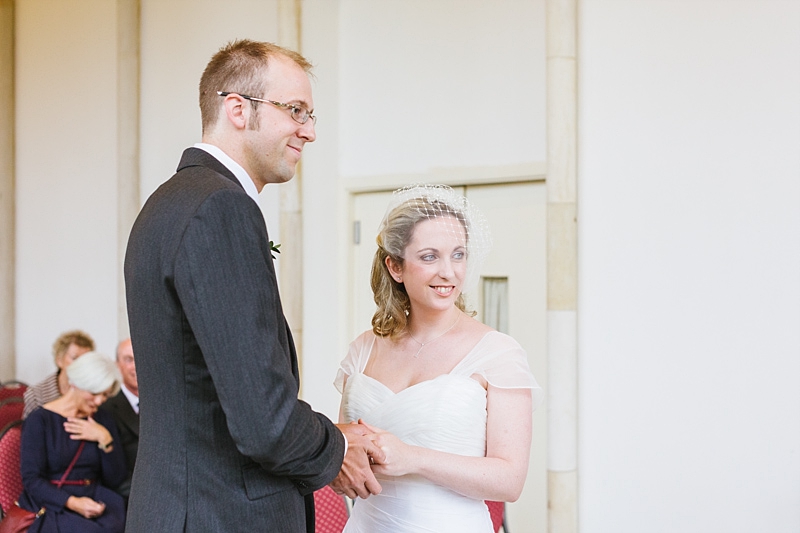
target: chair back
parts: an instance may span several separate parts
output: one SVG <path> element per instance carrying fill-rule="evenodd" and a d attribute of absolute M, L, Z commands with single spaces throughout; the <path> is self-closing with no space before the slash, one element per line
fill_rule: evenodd
<path fill-rule="evenodd" d="M 0 387 L 0 401 L 13 397 L 17 397 L 22 398 L 28 386 L 24 383 L 16 381 L 9 381 L 4 383 Z"/>
<path fill-rule="evenodd" d="M 24 407 L 24 399 L 17 397 L 12 397 L 0 401 L 0 428 L 3 428 L 11 422 L 22 419 L 22 415 Z"/>
<path fill-rule="evenodd" d="M 330 486 L 326 486 L 314 493 L 315 509 L 315 533 L 342 533 L 349 516 L 349 509 L 344 496 L 336 494 Z"/>
<path fill-rule="evenodd" d="M 21 470 L 20 454 L 22 421 L 18 420 L 8 424 L 0 433 L 0 505 L 5 513 L 19 497 L 23 489 Z"/>
<path fill-rule="evenodd" d="M 505 516 L 505 502 L 490 501 L 488 500 L 484 502 L 488 508 L 494 529 L 494 533 L 498 533 L 502 526 L 504 529 L 504 533 L 508 533 L 504 520 Z"/>

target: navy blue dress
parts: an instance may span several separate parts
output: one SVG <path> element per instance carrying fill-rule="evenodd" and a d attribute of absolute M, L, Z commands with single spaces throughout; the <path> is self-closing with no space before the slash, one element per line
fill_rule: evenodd
<path fill-rule="evenodd" d="M 108 429 L 116 444 L 110 453 L 99 450 L 96 442 L 87 442 L 69 476 L 70 480 L 93 480 L 89 485 L 64 485 L 60 489 L 50 481 L 59 481 L 77 452 L 80 441 L 71 439 L 62 426 L 66 420 L 63 416 L 40 407 L 31 413 L 24 423 L 21 441 L 21 467 L 24 489 L 18 501 L 22 508 L 35 512 L 44 506 L 46 512 L 34 522 L 28 533 L 123 533 L 125 525 L 125 509 L 122 497 L 108 487 L 115 488 L 125 480 L 127 474 L 124 456 L 115 424 L 111 416 L 104 411 L 98 411 L 92 418 Z M 106 505 L 104 513 L 97 518 L 88 519 L 66 508 L 66 500 L 72 495 L 91 498 Z"/>

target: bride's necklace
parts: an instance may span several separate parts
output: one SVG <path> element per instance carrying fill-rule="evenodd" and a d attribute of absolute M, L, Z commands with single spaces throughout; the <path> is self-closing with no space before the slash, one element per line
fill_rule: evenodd
<path fill-rule="evenodd" d="M 417 358 L 422 349 L 427 345 L 435 341 L 443 336 L 455 327 L 461 317 L 461 313 L 459 312 L 457 317 L 453 324 L 442 333 L 424 343 L 421 342 L 415 338 L 409 328 L 408 333 L 412 340 L 421 346 L 420 347 L 413 357 Z"/>

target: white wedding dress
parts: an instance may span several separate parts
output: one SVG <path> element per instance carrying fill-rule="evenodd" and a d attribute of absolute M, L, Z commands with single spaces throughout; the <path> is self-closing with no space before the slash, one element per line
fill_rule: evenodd
<path fill-rule="evenodd" d="M 381 383 L 363 373 L 376 338 L 372 331 L 367 331 L 352 342 L 347 356 L 342 362 L 335 384 L 343 396 L 343 414 L 347 421 L 362 419 L 367 423 L 390 432 L 408 444 L 460 455 L 480 457 L 485 456 L 486 436 L 486 390 L 471 375 L 480 374 L 495 388 L 532 388 L 534 409 L 541 401 L 543 393 L 530 372 L 524 350 L 511 337 L 495 331 L 487 333 L 450 373 L 412 386 L 395 394 Z M 398 477 L 378 477 L 383 492 L 365 499 L 357 499 L 343 533 L 491 533 L 493 529 L 488 511 L 483 501 L 466 497 L 418 476 L 409 475 Z"/>

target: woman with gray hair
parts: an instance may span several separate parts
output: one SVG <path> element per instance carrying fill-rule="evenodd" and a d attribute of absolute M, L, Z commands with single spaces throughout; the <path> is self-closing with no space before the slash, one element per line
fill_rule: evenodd
<path fill-rule="evenodd" d="M 19 499 L 20 507 L 39 514 L 30 529 L 30 533 L 42 532 L 79 533 L 98 532 L 111 533 L 124 531 L 125 511 L 122 497 L 113 491 L 126 477 L 126 466 L 122 449 L 114 444 L 119 440 L 117 429 L 111 416 L 97 407 L 118 392 L 120 379 L 116 365 L 107 357 L 96 352 L 88 352 L 65 368 L 70 386 L 64 395 L 34 410 L 25 421 L 22 434 L 21 463 L 24 490 Z"/>

